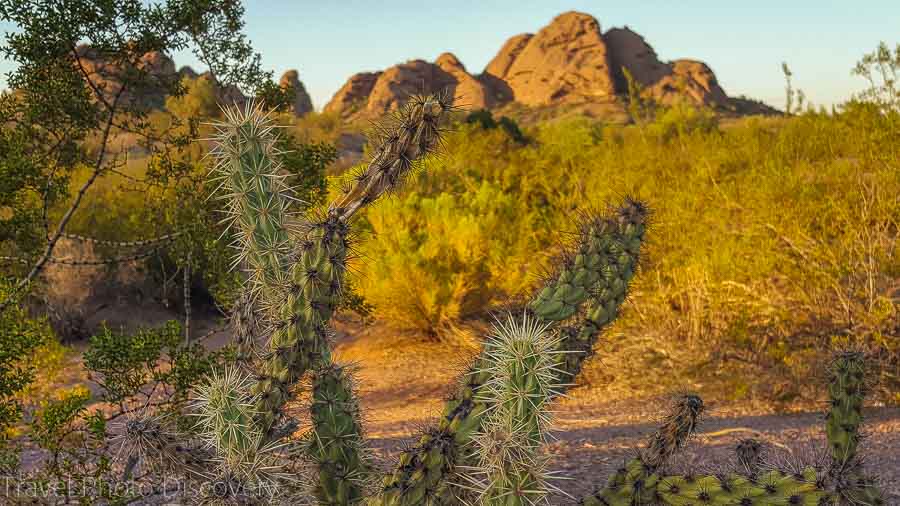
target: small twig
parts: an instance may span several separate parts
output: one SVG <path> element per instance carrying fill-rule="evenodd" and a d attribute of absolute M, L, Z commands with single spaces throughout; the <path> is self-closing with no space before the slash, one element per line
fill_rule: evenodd
<path fill-rule="evenodd" d="M 142 240 L 128 241 L 115 241 L 98 239 L 72 234 L 65 233 L 60 236 L 67 239 L 90 243 L 105 246 L 110 246 L 122 248 L 126 248 L 147 246 L 169 241 L 183 234 L 185 232 L 175 232 L 175 233 L 163 235 L 155 238 Z"/>
<path fill-rule="evenodd" d="M 42 270 L 51 257 L 57 243 L 75 212 L 79 207 L 87 191 L 103 171 L 104 166 L 103 162 L 106 155 L 115 109 L 126 87 L 122 86 L 116 96 L 102 135 L 100 145 L 101 146 L 93 172 L 86 182 L 80 188 L 73 202 L 62 218 L 54 234 L 49 240 L 45 250 L 41 257 L 25 277 L 17 283 L 12 292 L 4 301 L 0 302 L 0 312 L 4 311 L 22 290 L 28 287 Z"/>

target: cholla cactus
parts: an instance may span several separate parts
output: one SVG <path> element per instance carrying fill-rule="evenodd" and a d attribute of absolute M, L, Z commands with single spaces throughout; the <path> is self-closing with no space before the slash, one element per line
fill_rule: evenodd
<path fill-rule="evenodd" d="M 286 445 L 268 441 L 257 422 L 256 397 L 251 391 L 253 384 L 252 378 L 238 368 L 228 367 L 221 374 L 215 371 L 210 379 L 196 390 L 193 406 L 193 413 L 197 419 L 198 432 L 202 435 L 207 446 L 216 453 L 212 461 L 217 467 L 217 475 L 224 476 L 271 496 L 275 494 L 280 483 L 297 479 L 282 471 L 280 450 Z"/>
<path fill-rule="evenodd" d="M 647 217 L 647 208 L 639 202 L 627 198 L 623 205 L 612 210 L 609 216 L 589 215 L 582 220 L 578 245 L 561 257 L 559 273 L 550 278 L 529 304 L 529 309 L 539 318 L 548 322 L 560 338 L 559 351 L 559 384 L 565 388 L 577 375 L 587 357 L 591 355 L 599 332 L 615 319 L 624 300 L 627 286 L 636 269 Z M 382 493 L 375 502 L 385 506 L 411 506 L 426 502 L 441 503 L 452 499 L 454 492 L 447 484 L 461 474 L 456 466 L 472 466 L 471 455 L 467 450 L 474 432 L 480 428 L 489 405 L 475 396 L 491 378 L 485 371 L 492 361 L 485 350 L 475 361 L 468 372 L 463 375 L 459 389 L 447 402 L 438 427 L 424 434 L 415 446 L 402 453 L 399 467 L 385 478 Z"/>
<path fill-rule="evenodd" d="M 559 338 L 549 332 L 550 322 L 538 318 L 524 310 L 520 316 L 507 315 L 507 319 L 496 321 L 492 335 L 484 343 L 487 365 L 481 372 L 490 378 L 476 394 L 476 400 L 489 406 L 481 429 L 473 434 L 472 441 L 476 449 L 479 464 L 473 473 L 479 493 L 479 501 L 483 504 L 533 505 L 546 502 L 548 491 L 553 488 L 548 479 L 546 459 L 540 454 L 551 419 L 546 405 L 563 390 L 559 380 Z"/>

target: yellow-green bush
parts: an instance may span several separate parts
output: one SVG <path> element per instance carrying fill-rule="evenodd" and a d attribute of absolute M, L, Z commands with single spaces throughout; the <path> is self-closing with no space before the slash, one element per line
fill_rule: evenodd
<path fill-rule="evenodd" d="M 514 194 L 504 192 L 494 183 L 483 181 L 462 198 L 448 192 L 429 196 L 414 193 L 387 201 L 368 213 L 367 222 L 378 239 L 363 243 L 363 257 L 373 259 L 360 279 L 360 291 L 367 300 L 375 304 L 376 314 L 395 324 L 435 334 L 447 329 L 448 325 L 469 317 L 482 314 L 504 294 L 519 291 L 526 282 L 524 272 L 509 268 L 520 264 L 535 250 L 528 248 L 530 233 L 523 225 L 528 223 L 528 212 Z"/>

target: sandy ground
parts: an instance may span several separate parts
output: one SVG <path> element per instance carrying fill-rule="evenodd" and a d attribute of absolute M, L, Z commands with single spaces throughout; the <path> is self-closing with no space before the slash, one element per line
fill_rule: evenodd
<path fill-rule="evenodd" d="M 389 337 L 376 328 L 362 329 L 338 325 L 339 341 L 336 354 L 340 360 L 355 362 L 361 404 L 366 415 L 366 426 L 372 447 L 388 466 L 404 446 L 415 441 L 417 431 L 439 417 L 443 397 L 448 391 L 470 352 L 451 345 L 426 343 L 407 337 Z M 581 386 L 571 391 L 569 398 L 556 404 L 556 430 L 547 450 L 551 458 L 551 470 L 569 478 L 555 483 L 577 499 L 589 493 L 634 454 L 654 428 L 666 400 L 661 398 L 614 400 L 599 398 L 591 387 Z M 677 459 L 672 472 L 688 467 L 714 472 L 727 466 L 733 458 L 733 448 L 740 439 L 752 437 L 765 443 L 770 461 L 784 465 L 814 462 L 820 458 L 825 440 L 822 412 L 779 414 L 769 412 L 751 413 L 736 404 L 707 402 L 708 408 L 698 435 Z M 888 505 L 900 505 L 900 408 L 869 408 L 866 412 L 864 449 L 869 469 L 876 470 L 889 497 Z M 574 504 L 573 500 L 557 493 L 552 499 L 553 504 Z"/>
<path fill-rule="evenodd" d="M 391 467 L 398 452 L 417 438 L 416 433 L 439 417 L 444 397 L 453 389 L 455 379 L 475 350 L 464 346 L 441 343 L 430 343 L 409 335 L 398 335 L 376 326 L 363 327 L 351 322 L 336 322 L 338 362 L 353 364 L 369 443 L 385 468 Z M 634 396 L 620 400 L 606 398 L 588 384 L 570 390 L 568 397 L 555 404 L 556 431 L 547 449 L 551 459 L 551 470 L 569 478 L 556 484 L 577 498 L 590 492 L 630 457 L 652 431 L 666 399 Z M 824 442 L 822 413 L 813 411 L 779 415 L 756 404 L 750 406 L 706 400 L 707 410 L 699 434 L 679 457 L 673 472 L 688 466 L 714 472 L 730 462 L 736 442 L 743 438 L 753 437 L 766 443 L 771 460 L 783 463 L 812 462 L 821 452 Z M 887 505 L 900 505 L 900 408 L 880 408 L 866 409 L 864 449 L 869 469 L 876 470 L 889 497 Z M 229 337 L 223 330 L 205 339 L 209 346 L 215 348 L 227 342 Z M 196 335 L 200 336 L 218 325 L 211 321 L 197 321 Z M 558 494 L 552 497 L 552 504 L 574 504 L 574 500 Z"/>

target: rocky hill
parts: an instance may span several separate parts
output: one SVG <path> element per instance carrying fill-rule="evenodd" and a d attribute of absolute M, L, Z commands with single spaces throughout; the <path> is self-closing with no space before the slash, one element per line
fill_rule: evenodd
<path fill-rule="evenodd" d="M 589 14 L 571 11 L 559 15 L 535 34 L 519 34 L 508 39 L 480 74 L 472 74 L 454 54 L 444 52 L 433 62 L 416 59 L 376 72 L 363 72 L 352 75 L 323 108 L 325 113 L 335 113 L 346 119 L 373 118 L 395 109 L 412 94 L 451 88 L 461 106 L 470 110 L 522 107 L 532 110 L 574 110 L 591 115 L 623 114 L 628 93 L 627 73 L 641 86 L 645 95 L 663 104 L 670 104 L 682 100 L 727 112 L 746 114 L 777 112 L 764 104 L 744 98 L 729 97 L 719 84 L 713 71 L 703 62 L 689 59 L 662 62 L 643 37 L 626 27 L 602 31 L 599 21 Z M 176 71 L 172 59 L 160 53 L 147 53 L 140 63 L 153 77 L 144 90 L 134 90 L 122 98 L 126 101 L 137 100 L 148 108 L 164 107 L 163 85 L 173 78 L 202 76 L 187 66 Z M 91 47 L 81 46 L 78 51 L 87 72 L 111 95 L 117 90 L 116 76 L 122 69 L 106 64 Z M 296 94 L 293 104 L 294 115 L 301 116 L 313 111 L 313 104 L 296 70 L 289 70 L 282 75 L 279 82 L 282 87 L 293 86 Z M 234 86 L 217 87 L 220 101 L 243 103 L 247 98 Z"/>
<path fill-rule="evenodd" d="M 537 33 L 516 35 L 506 42 L 480 75 L 471 74 L 452 53 L 444 53 L 433 63 L 422 60 L 412 60 L 379 72 L 354 74 L 323 109 L 327 112 L 336 112 L 346 118 L 380 115 L 396 108 L 412 93 L 430 92 L 449 87 L 468 109 L 496 108 L 511 104 L 520 104 L 531 107 L 582 106 L 589 112 L 592 106 L 621 106 L 628 93 L 626 70 L 643 89 L 646 95 L 664 104 L 682 100 L 720 110 L 744 113 L 763 113 L 775 111 L 760 103 L 728 97 L 710 68 L 701 61 L 683 59 L 667 62 L 660 61 L 652 47 L 638 34 L 627 28 L 613 28 L 603 33 L 599 22 L 592 15 L 571 11 L 559 15 Z"/>
<path fill-rule="evenodd" d="M 248 98 L 235 86 L 229 85 L 220 86 L 215 78 L 210 72 L 198 73 L 188 66 L 184 66 L 176 71 L 175 62 L 167 55 L 156 51 L 145 54 L 136 66 L 146 72 L 149 77 L 143 82 L 140 89 L 127 90 L 120 99 L 120 103 L 129 105 L 135 103 L 142 108 L 155 109 L 165 107 L 165 91 L 173 80 L 184 78 L 194 79 L 205 76 L 210 78 L 215 85 L 219 102 L 243 104 Z M 121 65 L 107 61 L 92 47 L 82 44 L 77 49 L 79 63 L 93 84 L 109 98 L 115 97 L 120 88 L 121 76 L 125 70 Z M 284 88 L 292 85 L 294 89 L 293 111 L 296 116 L 302 116 L 313 110 L 311 99 L 300 79 L 297 70 L 289 70 L 281 76 L 279 83 Z"/>

